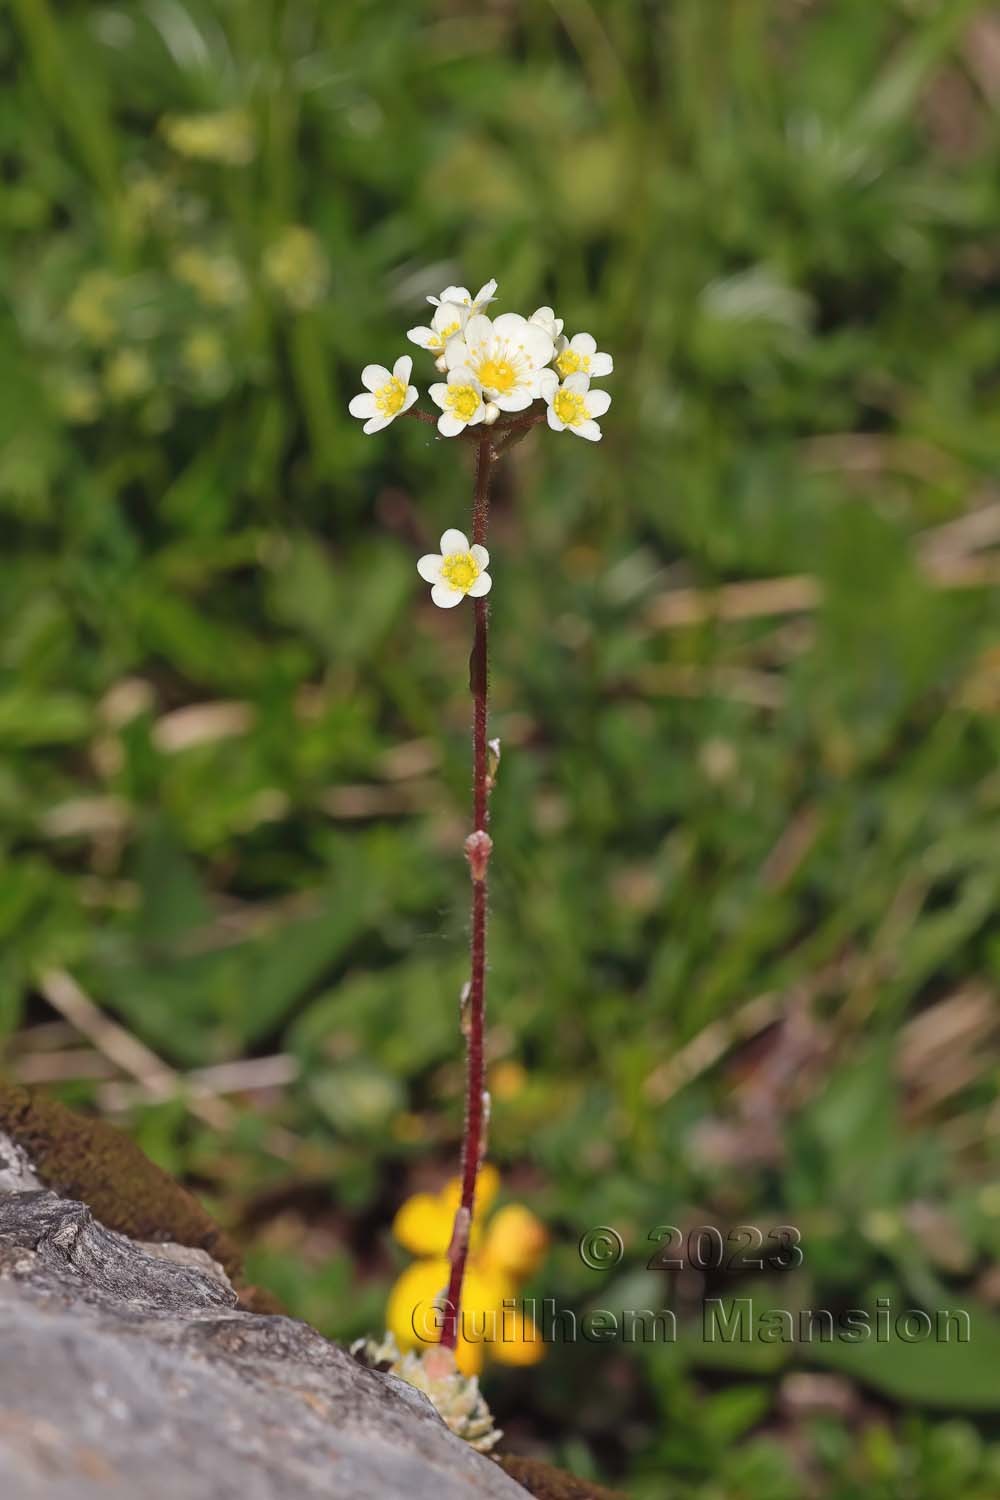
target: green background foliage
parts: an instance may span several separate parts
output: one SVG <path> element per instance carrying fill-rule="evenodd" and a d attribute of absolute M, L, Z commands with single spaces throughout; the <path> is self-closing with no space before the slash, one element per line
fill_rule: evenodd
<path fill-rule="evenodd" d="M 460 1120 L 457 998 L 465 965 L 468 611 L 434 612 L 412 563 L 468 511 L 468 455 L 407 422 L 372 440 L 345 413 L 363 363 L 399 355 L 430 291 L 498 276 L 504 309 L 549 303 L 617 358 L 601 448 L 537 433 L 515 451 L 499 484 L 493 519 L 494 726 L 505 747 L 496 791 L 491 983 L 495 1157 L 509 1197 L 529 1203 L 551 1228 L 554 1247 L 532 1290 L 579 1309 L 675 1306 L 686 1334 L 676 1345 L 557 1347 L 537 1369 L 486 1377 L 512 1446 L 627 1485 L 637 1500 L 994 1496 L 1000 1479 L 997 1160 L 1000 667 L 995 561 L 1000 325 L 1000 41 L 991 7 L 959 0 L 556 0 L 539 4 L 277 0 L 12 0 L 0 16 L 1 509 L 7 562 L 0 600 L 0 1013 L 9 1070 L 125 1120 L 148 1152 L 190 1182 L 249 1247 L 254 1276 L 338 1339 L 377 1329 L 399 1256 L 387 1233 L 397 1203 L 453 1166 Z M 976 1330 L 971 1346 L 709 1347 L 695 1335 L 701 1294 L 747 1294 L 772 1307 L 968 1307 Z M 665 1224 L 801 1228 L 804 1265 L 763 1280 L 647 1271 L 650 1231 Z M 100 1009 L 187 1081 L 135 1085 L 51 1008 L 52 972 L 69 971 Z M 612 1274 L 581 1265 L 578 1236 L 600 1223 L 622 1232 L 627 1258 Z M 238 1090 L 199 1070 L 242 1063 Z M 688 590 L 722 590 L 696 619 Z"/>

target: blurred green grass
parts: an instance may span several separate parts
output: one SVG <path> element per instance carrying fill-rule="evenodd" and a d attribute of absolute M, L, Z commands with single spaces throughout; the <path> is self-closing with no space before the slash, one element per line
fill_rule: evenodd
<path fill-rule="evenodd" d="M 998 31 L 990 7 L 972 3 L 559 0 L 550 5 L 187 0 L 102 5 L 14 0 L 0 18 L 1 503 L 7 555 L 0 636 L 0 1015 L 11 1069 L 115 1114 L 249 1239 L 253 1266 L 297 1311 L 340 1338 L 377 1328 L 395 1262 L 386 1227 L 405 1192 L 452 1165 L 459 1123 L 456 1007 L 463 967 L 468 752 L 464 622 L 432 612 L 412 561 L 469 503 L 464 458 L 409 427 L 369 441 L 345 413 L 361 364 L 400 354 L 427 292 L 496 275 L 505 309 L 548 303 L 616 354 L 603 446 L 531 440 L 514 454 L 494 510 L 494 727 L 505 745 L 498 787 L 491 983 L 495 1158 L 557 1239 L 537 1291 L 582 1306 L 669 1294 L 642 1271 L 656 1224 L 798 1223 L 807 1242 L 795 1305 L 869 1305 L 880 1288 L 907 1304 L 974 1306 L 988 1330 L 1000 1236 L 997 1159 L 1000 612 L 989 578 L 1000 426 Z M 847 1409 L 809 1405 L 798 1365 L 706 1370 L 699 1347 L 556 1350 L 536 1371 L 491 1377 L 490 1394 L 514 1442 L 647 1496 L 746 1497 L 993 1496 L 1000 1467 L 988 1337 L 946 1371 L 933 1347 L 845 1368 Z M 179 1073 L 243 1062 L 236 1102 L 204 1110 L 134 1091 L 51 1012 L 41 976 L 59 969 Z M 607 1222 L 625 1234 L 630 1281 L 615 1284 L 582 1267 L 573 1247 L 584 1228 Z M 724 593 L 705 619 L 678 624 L 678 592 L 765 580 L 758 614 Z M 804 578 L 819 605 L 785 613 L 769 580 Z"/>

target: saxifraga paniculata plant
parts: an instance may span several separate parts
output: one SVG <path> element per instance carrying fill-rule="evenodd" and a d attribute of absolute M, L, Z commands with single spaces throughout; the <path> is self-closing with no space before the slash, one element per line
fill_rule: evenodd
<path fill-rule="evenodd" d="M 461 1027 L 466 1043 L 466 1092 L 461 1164 L 461 1195 L 448 1251 L 449 1285 L 442 1289 L 439 1345 L 428 1346 L 419 1382 L 455 1430 L 487 1452 L 501 1435 L 482 1419 L 482 1401 L 474 1389 L 456 1398 L 455 1383 L 464 1381 L 453 1362 L 461 1324 L 462 1295 L 480 1168 L 486 1156 L 489 1102 L 485 1087 L 487 876 L 494 843 L 488 830 L 489 798 L 500 744 L 488 740 L 488 595 L 492 586 L 487 547 L 491 477 L 501 454 L 544 420 L 554 432 L 570 432 L 592 442 L 602 438 L 598 420 L 611 405 L 608 392 L 590 387 L 592 380 L 612 374 L 613 361 L 587 332 L 563 337 L 563 324 L 550 307 L 540 307 L 529 318 L 510 312 L 491 319 L 484 310 L 495 301 L 497 282 L 492 279 L 473 297 L 465 287 L 451 286 L 428 300 L 435 308 L 429 325 L 408 330 L 409 340 L 431 354 L 443 379 L 428 388 L 439 415 L 415 406 L 420 392 L 411 384 L 412 358 L 404 354 L 389 368 L 371 363 L 361 372 L 365 391 L 350 401 L 350 414 L 365 421 L 365 434 L 377 433 L 403 415 L 436 426 L 442 438 L 462 438 L 475 452 L 475 479 L 471 515 L 471 541 L 462 529 L 448 528 L 440 538 L 440 552 L 422 556 L 416 564 L 436 606 L 450 610 L 468 596 L 475 609 L 469 681 L 473 700 L 473 826 L 464 844 L 471 878 L 471 973 L 461 999 Z M 390 1364 L 395 1372 L 413 1379 L 413 1354 Z M 385 1362 L 385 1346 L 360 1342 L 371 1360 Z M 476 1422 L 469 1428 L 468 1411 L 476 1410 Z"/>

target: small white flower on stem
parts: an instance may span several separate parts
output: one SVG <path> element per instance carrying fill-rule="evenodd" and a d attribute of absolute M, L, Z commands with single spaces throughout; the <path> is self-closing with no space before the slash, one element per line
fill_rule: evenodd
<path fill-rule="evenodd" d="M 485 414 L 483 419 L 486 426 L 493 425 L 497 420 L 500 414 L 500 408 L 494 403 L 490 402 L 485 405 Z"/>
<path fill-rule="evenodd" d="M 481 314 L 469 318 L 462 336 L 452 339 L 444 352 L 449 368 L 466 367 L 472 370 L 479 381 L 487 400 L 507 412 L 524 411 L 540 393 L 539 377 L 553 355 L 553 340 L 546 330 L 518 314 L 506 313 L 493 320 Z"/>
<path fill-rule="evenodd" d="M 531 316 L 529 321 L 543 328 L 554 341 L 561 334 L 564 326 L 564 320 L 556 317 L 552 308 L 548 306 L 541 306 Z"/>
<path fill-rule="evenodd" d="M 563 379 L 580 372 L 592 378 L 599 378 L 613 373 L 613 360 L 611 356 L 597 350 L 596 340 L 589 333 L 578 333 L 568 340 L 565 336 L 555 339 L 556 356 L 553 364 Z"/>
<path fill-rule="evenodd" d="M 420 326 L 409 329 L 406 337 L 418 346 L 438 356 L 442 354 L 449 340 L 461 332 L 469 315 L 468 309 L 451 302 L 443 302 L 436 306 L 429 327 Z"/>
<path fill-rule="evenodd" d="M 417 562 L 417 571 L 425 581 L 432 584 L 431 599 L 440 608 L 453 608 L 467 595 L 477 599 L 484 596 L 491 590 L 492 580 L 488 572 L 489 552 L 480 545 L 470 545 L 464 533 L 455 529 L 447 529 L 440 539 L 441 553 L 423 555 Z"/>
<path fill-rule="evenodd" d="M 498 284 L 496 279 L 491 279 L 478 290 L 474 298 L 464 286 L 448 286 L 439 297 L 428 296 L 427 301 L 436 306 L 446 303 L 456 304 L 466 309 L 470 314 L 478 312 L 495 300 Z"/>
<path fill-rule="evenodd" d="M 385 366 L 368 364 L 362 372 L 362 382 L 367 390 L 355 396 L 349 404 L 349 412 L 358 419 L 366 419 L 364 430 L 365 434 L 372 434 L 386 427 L 398 416 L 409 409 L 418 398 L 418 390 L 409 384 L 412 362 L 411 356 L 405 355 L 397 359 L 391 372 Z"/>
<path fill-rule="evenodd" d="M 430 398 L 443 410 L 438 422 L 438 429 L 442 436 L 451 437 L 458 435 L 468 426 L 479 424 L 487 419 L 487 409 L 483 402 L 481 385 L 471 369 L 460 367 L 450 370 L 447 382 L 437 383 L 429 387 Z"/>
<path fill-rule="evenodd" d="M 611 404 L 610 394 L 602 390 L 590 390 L 589 376 L 579 373 L 571 375 L 560 385 L 554 371 L 545 371 L 542 385 L 542 395 L 548 405 L 547 418 L 549 427 L 556 432 L 567 430 L 590 441 L 600 441 L 602 434 L 596 418 L 603 415 Z"/>

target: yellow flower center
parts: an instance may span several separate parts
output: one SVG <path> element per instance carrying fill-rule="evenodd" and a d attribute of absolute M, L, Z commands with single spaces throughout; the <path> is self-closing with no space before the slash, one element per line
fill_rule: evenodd
<path fill-rule="evenodd" d="M 460 323 L 455 321 L 437 332 L 432 333 L 430 343 L 430 347 L 434 349 L 443 349 L 445 344 L 460 328 Z"/>
<path fill-rule="evenodd" d="M 552 404 L 557 418 L 566 426 L 571 427 L 579 425 L 588 420 L 584 396 L 580 392 L 560 390 L 556 395 Z"/>
<path fill-rule="evenodd" d="M 481 569 L 470 552 L 452 553 L 444 557 L 441 569 L 441 577 L 450 587 L 465 594 L 480 575 Z"/>
<path fill-rule="evenodd" d="M 475 387 L 468 384 L 449 386 L 446 397 L 448 407 L 460 419 L 465 422 L 469 422 L 476 412 L 480 403 L 480 396 Z"/>
<path fill-rule="evenodd" d="M 517 372 L 515 367 L 509 360 L 502 358 L 491 358 L 482 362 L 477 371 L 481 384 L 502 394 L 510 392 L 517 383 Z"/>
<path fill-rule="evenodd" d="M 589 371 L 590 365 L 590 355 L 580 354 L 567 346 L 558 356 L 555 362 L 556 366 L 563 378 L 575 373 Z"/>
<path fill-rule="evenodd" d="M 406 385 L 397 377 L 393 376 L 388 383 L 381 387 L 375 394 L 376 407 L 382 415 L 391 417 L 397 415 L 403 407 L 406 397 Z"/>

